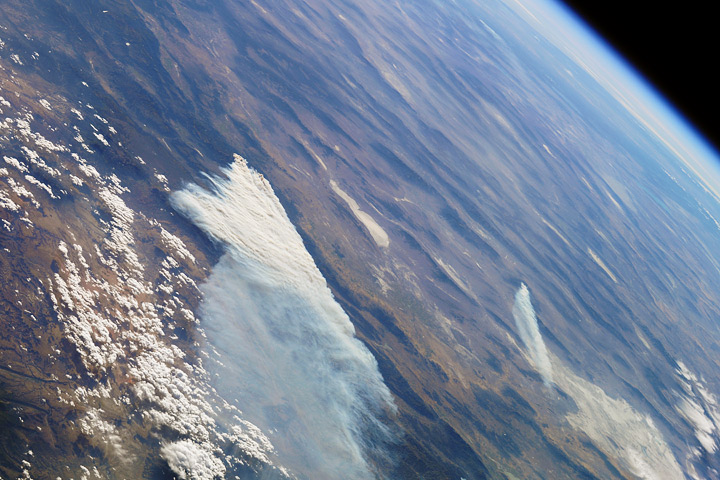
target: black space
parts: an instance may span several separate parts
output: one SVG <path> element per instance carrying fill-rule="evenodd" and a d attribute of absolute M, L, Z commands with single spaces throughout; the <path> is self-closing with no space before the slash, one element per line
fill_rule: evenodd
<path fill-rule="evenodd" d="M 718 50 L 720 46 L 719 21 L 711 2 L 692 0 L 681 2 L 656 2 L 619 0 L 587 1 L 569 0 L 564 2 L 599 33 L 654 85 L 717 149 L 720 145 L 720 125 L 716 120 L 720 102 L 720 94 L 718 90 Z"/>

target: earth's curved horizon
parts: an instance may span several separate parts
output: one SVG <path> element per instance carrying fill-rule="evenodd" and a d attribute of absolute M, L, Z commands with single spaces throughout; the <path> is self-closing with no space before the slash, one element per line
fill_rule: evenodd
<path fill-rule="evenodd" d="M 544 0 L 375 2 L 331 1 L 142 0 L 130 2 L 10 1 L 0 11 L 0 385 L 0 478 L 317 479 L 720 478 L 720 289 L 720 158 L 706 140 L 599 38 L 560 4 Z"/>

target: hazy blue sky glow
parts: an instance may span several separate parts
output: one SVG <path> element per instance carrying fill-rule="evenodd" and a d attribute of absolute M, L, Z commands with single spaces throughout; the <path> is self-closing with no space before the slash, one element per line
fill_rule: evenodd
<path fill-rule="evenodd" d="M 682 114 L 661 95 L 657 89 L 588 25 L 563 3 L 552 0 L 508 0 L 508 4 L 542 34 L 585 68 L 593 77 L 619 100 L 640 120 L 684 160 L 716 191 L 720 191 L 720 157 L 715 149 Z"/>

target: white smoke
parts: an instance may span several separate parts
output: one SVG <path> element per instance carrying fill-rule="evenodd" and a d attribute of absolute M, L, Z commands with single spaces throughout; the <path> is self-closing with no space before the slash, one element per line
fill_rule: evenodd
<path fill-rule="evenodd" d="M 522 341 L 528 353 L 547 386 L 553 386 L 567 394 L 575 403 L 577 410 L 566 415 L 566 421 L 575 428 L 584 432 L 601 450 L 622 461 L 629 470 L 639 478 L 649 480 L 674 480 L 683 478 L 682 470 L 662 435 L 650 417 L 638 411 L 622 398 L 612 398 L 601 388 L 577 375 L 559 359 L 549 353 L 539 331 L 538 323 L 527 286 L 523 282 L 516 293 L 512 312 Z"/>
<path fill-rule="evenodd" d="M 531 301 L 529 290 L 525 284 L 523 282 L 515 295 L 515 301 L 512 309 L 512 313 L 519 331 L 520 337 L 526 348 L 537 369 L 547 386 L 553 385 L 552 368 L 545 344 L 539 331 L 537 318 L 533 307 Z"/>
<path fill-rule="evenodd" d="M 226 251 L 202 288 L 204 299 L 200 314 L 209 342 L 221 355 L 221 363 L 208 369 L 217 376 L 216 388 L 225 399 L 235 399 L 244 416 L 268 434 L 276 448 L 278 462 L 304 478 L 376 478 L 369 464 L 377 460 L 391 435 L 380 419 L 394 408 L 391 395 L 379 373 L 375 359 L 363 344 L 354 337 L 354 326 L 336 301 L 268 182 L 237 155 L 235 163 L 224 172 L 227 178 L 210 177 L 214 191 L 207 191 L 193 184 L 171 196 L 172 204 L 215 240 L 223 244 Z"/>
<path fill-rule="evenodd" d="M 679 480 L 684 478 L 681 468 L 661 432 L 656 426 L 651 417 L 637 410 L 623 398 L 612 398 L 601 388 L 577 375 L 557 358 L 553 358 L 554 362 L 556 387 L 571 397 L 577 406 L 577 411 L 566 414 L 566 419 L 573 427 L 586 433 L 599 448 L 612 456 L 621 460 L 637 478 L 648 480 Z"/>

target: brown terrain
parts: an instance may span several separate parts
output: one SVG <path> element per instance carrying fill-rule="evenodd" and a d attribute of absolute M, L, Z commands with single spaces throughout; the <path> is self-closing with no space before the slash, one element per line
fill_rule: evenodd
<path fill-rule="evenodd" d="M 238 152 L 270 182 L 334 293 L 375 358 L 399 409 L 392 422 L 401 433 L 387 478 L 636 478 L 644 475 L 631 453 L 646 431 L 660 439 L 647 455 L 649 465 L 657 452 L 685 467 L 696 460 L 685 443 L 694 441 L 692 423 L 677 412 L 684 384 L 678 361 L 703 378 L 687 388 L 718 391 L 718 261 L 717 200 L 697 177 L 581 68 L 535 32 L 506 4 L 452 6 L 426 2 L 171 2 L 7 2 L 0 13 L 1 162 L 0 257 L 0 478 L 90 477 L 93 467 L 102 478 L 172 478 L 158 455 L 158 437 L 183 434 L 175 422 L 188 412 L 170 412 L 130 387 L 144 381 L 155 389 L 184 373 L 201 378 L 183 390 L 189 411 L 205 408 L 195 389 L 205 374 L 195 349 L 203 340 L 196 315 L 201 284 L 223 252 L 168 204 L 168 194 L 228 164 Z M 554 388 L 545 385 L 519 334 L 511 309 L 521 281 L 529 286 L 556 377 Z M 162 412 L 169 420 L 153 424 L 142 411 Z M 144 360 L 162 367 L 145 379 Z M 712 465 L 712 451 L 696 457 Z"/>

